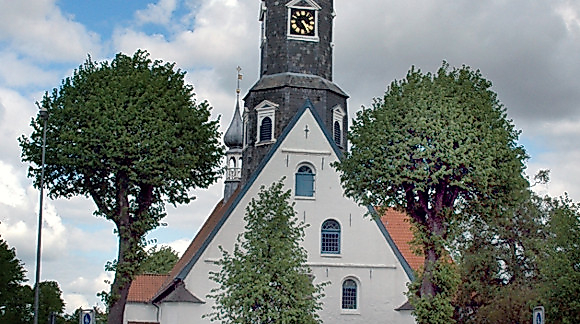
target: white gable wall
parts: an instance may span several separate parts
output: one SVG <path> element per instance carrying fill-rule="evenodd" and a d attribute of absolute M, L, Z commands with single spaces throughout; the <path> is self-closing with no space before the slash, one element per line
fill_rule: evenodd
<path fill-rule="evenodd" d="M 310 225 L 305 232 L 304 246 L 308 252 L 308 262 L 315 276 L 315 282 L 331 282 L 324 289 L 323 309 L 320 314 L 325 323 L 415 323 L 409 311 L 394 311 L 407 300 L 404 294 L 408 277 L 375 222 L 363 216 L 367 210 L 359 206 L 351 200 L 344 197 L 338 174 L 329 164 L 339 160 L 310 110 L 306 110 L 276 151 L 210 243 L 184 280 L 187 289 L 206 303 L 202 304 L 166 302 L 161 304 L 159 318 L 161 323 L 210 323 L 209 319 L 201 320 L 201 316 L 210 312 L 214 301 L 206 296 L 217 285 L 207 277 L 209 272 L 218 270 L 214 262 L 220 258 L 219 245 L 231 252 L 239 234 L 243 232 L 245 209 L 252 197 L 256 197 L 262 183 L 267 186 L 285 176 L 285 186 L 294 192 L 294 175 L 300 163 L 307 162 L 315 167 L 315 198 L 306 199 L 301 197 L 295 198 L 297 217 Z M 320 230 L 323 221 L 330 218 L 334 219 L 341 224 L 341 254 L 329 256 L 320 254 Z M 358 310 L 341 310 L 342 281 L 352 277 L 358 284 Z"/>

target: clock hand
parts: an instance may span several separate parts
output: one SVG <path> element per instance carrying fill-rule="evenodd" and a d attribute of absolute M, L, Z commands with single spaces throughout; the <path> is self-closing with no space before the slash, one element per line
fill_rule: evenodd
<path fill-rule="evenodd" d="M 309 28 L 309 27 L 305 21 L 303 20 L 301 20 L 302 25 L 304 26 L 307 31 Z"/>

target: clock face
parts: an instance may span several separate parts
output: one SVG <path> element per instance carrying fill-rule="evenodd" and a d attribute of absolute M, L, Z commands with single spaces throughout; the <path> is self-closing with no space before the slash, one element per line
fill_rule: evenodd
<path fill-rule="evenodd" d="M 315 36 L 315 15 L 314 10 L 302 9 L 291 9 L 290 24 L 290 34 L 294 35 L 305 36 Z"/>

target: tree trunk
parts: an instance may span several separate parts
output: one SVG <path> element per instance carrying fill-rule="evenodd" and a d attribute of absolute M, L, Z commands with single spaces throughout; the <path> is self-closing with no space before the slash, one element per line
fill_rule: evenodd
<path fill-rule="evenodd" d="M 433 275 L 435 271 L 436 263 L 440 261 L 441 256 L 442 242 L 438 242 L 435 240 L 443 239 L 446 235 L 447 230 L 444 225 L 443 219 L 439 215 L 440 210 L 431 210 L 429 217 L 426 218 L 426 224 L 431 237 L 430 242 L 424 245 L 425 260 L 424 267 L 424 274 L 421 285 L 420 294 L 422 298 L 430 298 L 436 295 L 440 291 L 434 281 L 434 277 Z"/>
<path fill-rule="evenodd" d="M 134 230 L 129 211 L 129 202 L 128 195 L 129 191 L 128 180 L 125 174 L 120 172 L 117 177 L 117 207 L 115 221 L 118 230 L 119 244 L 115 276 L 111 289 L 109 304 L 108 324 L 122 324 L 126 302 L 130 286 L 139 263 L 138 250 L 140 248 L 139 243 L 141 236 L 134 232 Z"/>
<path fill-rule="evenodd" d="M 130 245 L 130 238 L 124 237 L 125 235 L 130 234 L 125 230 L 123 234 L 119 229 L 119 251 L 117 261 L 117 269 L 111 289 L 110 297 L 112 302 L 110 305 L 107 321 L 108 324 L 123 324 L 123 319 L 125 306 L 127 299 L 130 286 L 133 278 L 133 274 L 128 272 L 132 265 L 129 257 L 131 248 Z"/>
<path fill-rule="evenodd" d="M 435 264 L 438 261 L 439 257 L 436 252 L 434 246 L 426 247 L 425 254 L 424 273 L 421 284 L 420 293 L 421 298 L 429 298 L 434 297 L 437 291 L 437 287 L 433 281 L 433 275 Z"/>

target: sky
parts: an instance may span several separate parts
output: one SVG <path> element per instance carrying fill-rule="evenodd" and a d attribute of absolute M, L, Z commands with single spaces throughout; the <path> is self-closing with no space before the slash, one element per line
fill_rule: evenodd
<path fill-rule="evenodd" d="M 520 142 L 528 151 L 527 172 L 531 177 L 540 169 L 551 169 L 551 182 L 547 185 L 534 187 L 539 193 L 560 196 L 566 192 L 577 202 L 580 198 L 580 170 L 577 166 L 580 154 L 580 1 L 560 0 L 428 0 L 416 1 L 369 0 L 363 1 L 335 0 L 334 61 L 334 82 L 349 94 L 349 112 L 351 117 L 363 106 L 370 106 L 373 98 L 382 96 L 390 81 L 404 78 L 411 66 L 433 72 L 446 60 L 452 67 L 466 65 L 479 70 L 489 79 L 517 129 L 521 130 Z M 95 61 L 110 60 L 117 53 L 133 54 L 137 49 L 146 49 L 153 58 L 174 63 L 187 73 L 187 81 L 195 87 L 198 100 L 208 100 L 213 108 L 212 117 L 221 119 L 221 132 L 226 130 L 234 110 L 237 66 L 243 68 L 242 95 L 258 78 L 260 24 L 258 20 L 260 0 L 143 0 L 125 1 L 101 0 L 0 0 L 0 236 L 16 249 L 17 257 L 24 261 L 30 285 L 34 279 L 39 194 L 27 176 L 27 166 L 21 162 L 17 138 L 31 133 L 30 121 L 38 113 L 34 102 L 41 99 L 44 92 L 52 90 L 90 55 Z M 102 306 L 96 293 L 106 289 L 111 276 L 104 271 L 104 264 L 116 257 L 117 245 L 112 223 L 93 215 L 94 203 L 84 198 L 45 200 L 41 280 L 58 280 L 69 313 L 79 307 Z M 182 253 L 222 195 L 223 180 L 208 189 L 192 192 L 198 198 L 186 206 L 168 207 L 164 225 L 146 237 L 151 244 L 169 245 Z"/>

